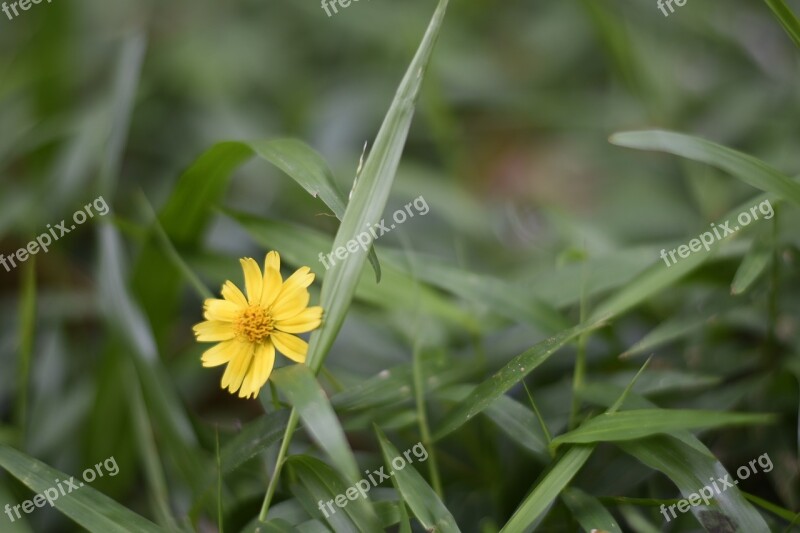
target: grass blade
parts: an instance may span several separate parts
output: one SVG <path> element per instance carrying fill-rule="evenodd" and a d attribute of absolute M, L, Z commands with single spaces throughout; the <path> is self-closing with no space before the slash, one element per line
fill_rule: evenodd
<path fill-rule="evenodd" d="M 550 468 L 541 481 L 537 483 L 535 488 L 515 512 L 505 526 L 501 529 L 501 533 L 515 533 L 529 530 L 530 526 L 540 519 L 553 502 L 587 461 L 594 450 L 595 445 L 579 445 L 571 448 Z"/>
<path fill-rule="evenodd" d="M 146 533 L 162 533 L 166 531 L 87 485 L 55 500 L 54 504 L 57 509 L 89 531 L 100 533 L 127 533 L 131 531 Z M 51 467 L 8 446 L 0 444 L 0 466 L 36 493 L 42 493 L 46 490 L 56 486 L 56 480 L 70 479 L 70 476 Z"/>
<path fill-rule="evenodd" d="M 306 509 L 313 516 L 321 520 L 327 520 L 334 531 L 379 531 L 383 529 L 377 517 L 368 500 L 361 498 L 360 494 L 356 492 L 356 499 L 350 499 L 347 495 L 349 484 L 343 480 L 339 474 L 324 462 L 309 456 L 293 456 L 287 460 L 287 464 L 298 477 L 307 494 Z M 326 506 L 324 511 L 320 510 L 318 505 L 320 501 L 324 503 L 335 499 L 340 495 L 346 497 L 347 504 L 342 509 L 333 504 L 334 513 L 330 511 L 330 506 Z M 325 511 L 329 516 L 324 516 Z"/>
<path fill-rule="evenodd" d="M 440 424 L 440 428 L 434 435 L 434 440 L 439 440 L 457 429 L 462 425 L 491 405 L 498 398 L 523 379 L 563 346 L 583 333 L 599 328 L 601 323 L 582 325 L 562 332 L 537 344 L 513 359 L 490 378 L 477 386 L 467 399 L 460 403 L 454 410 L 450 412 Z"/>
<path fill-rule="evenodd" d="M 358 467 L 343 430 L 327 396 L 308 367 L 304 365 L 293 365 L 274 372 L 271 378 L 281 392 L 285 394 L 293 407 L 299 414 L 309 434 L 322 449 L 326 452 L 337 469 L 353 483 L 360 478 Z"/>
<path fill-rule="evenodd" d="M 403 457 L 377 426 L 375 429 L 381 446 L 385 463 L 391 474 L 393 483 L 413 513 L 426 530 L 444 533 L 455 533 L 460 532 L 454 518 L 435 492 L 419 473 L 410 464 L 401 469 L 394 468 L 392 464 L 394 458 Z"/>
<path fill-rule="evenodd" d="M 774 422 L 774 416 L 766 414 L 732 413 L 711 411 L 687 410 L 645 409 L 602 414 L 589 420 L 576 429 L 553 439 L 551 446 L 555 447 L 567 443 L 589 443 L 632 440 L 639 439 L 661 433 L 669 433 L 682 430 L 703 429 Z"/>
<path fill-rule="evenodd" d="M 585 531 L 589 532 L 598 530 L 610 533 L 623 533 L 621 528 L 611 514 L 602 504 L 598 499 L 578 489 L 572 488 L 568 488 L 562 492 L 561 498 L 570 510 L 575 518 Z"/>
<path fill-rule="evenodd" d="M 617 145 L 642 150 L 650 150 L 666 152 L 692 160 L 708 164 L 725 171 L 754 187 L 773 194 L 800 206 L 800 184 L 761 161 L 751 156 L 700 138 L 668 131 L 650 130 L 618 133 L 611 136 L 610 142 Z"/>
<path fill-rule="evenodd" d="M 786 3 L 785 0 L 764 0 L 778 19 L 787 33 L 797 46 L 800 47 L 800 22 Z"/>
<path fill-rule="evenodd" d="M 725 470 L 713 456 L 702 452 L 670 436 L 660 436 L 636 441 L 619 442 L 617 446 L 649 467 L 665 474 L 674 482 L 685 498 L 711 483 L 711 479 L 721 478 L 727 474 Z M 724 533 L 743 531 L 750 533 L 766 533 L 770 531 L 760 514 L 747 502 L 736 486 L 714 495 L 715 503 L 714 507 L 692 506 L 691 510 L 706 530 Z"/>

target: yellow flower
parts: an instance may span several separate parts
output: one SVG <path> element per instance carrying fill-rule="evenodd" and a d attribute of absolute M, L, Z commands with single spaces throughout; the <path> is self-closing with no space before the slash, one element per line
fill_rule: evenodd
<path fill-rule="evenodd" d="M 254 259 L 246 258 L 240 260 L 244 273 L 247 297 L 229 280 L 223 285 L 221 293 L 224 299 L 207 299 L 204 306 L 204 321 L 193 328 L 198 341 L 220 343 L 203 353 L 202 362 L 204 367 L 214 367 L 228 364 L 221 382 L 222 388 L 234 393 L 239 392 L 239 397 L 257 397 L 261 388 L 265 385 L 274 367 L 276 349 L 294 362 L 305 363 L 308 343 L 293 334 L 309 332 L 320 325 L 323 311 L 322 307 L 308 307 L 310 296 L 307 288 L 315 278 L 308 267 L 302 267 L 283 282 L 280 272 L 280 255 L 275 251 L 267 253 L 263 273 Z"/>

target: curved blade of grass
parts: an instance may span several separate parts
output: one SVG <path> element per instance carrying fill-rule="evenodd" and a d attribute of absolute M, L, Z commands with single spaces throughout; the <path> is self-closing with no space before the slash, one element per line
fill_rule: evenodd
<path fill-rule="evenodd" d="M 161 225 L 169 240 L 178 248 L 197 246 L 210 219 L 213 205 L 221 200 L 234 171 L 252 158 L 256 156 L 278 167 L 314 197 L 318 197 L 341 219 L 344 215 L 346 203 L 345 197 L 337 188 L 325 161 L 318 153 L 300 141 L 289 139 L 233 141 L 220 142 L 202 153 L 180 177 L 159 218 Z M 161 251 L 155 242 L 149 242 L 140 256 L 134 277 L 134 287 L 148 316 L 157 324 L 164 323 L 173 312 L 180 284 L 180 275 L 177 269 Z M 380 280 L 380 268 L 373 249 L 369 256 L 378 281 Z"/>
<path fill-rule="evenodd" d="M 419 47 L 402 80 L 364 166 L 361 175 L 351 193 L 351 198 L 334 241 L 333 249 L 343 246 L 363 232 L 365 227 L 372 227 L 381 219 L 408 135 L 421 85 L 443 22 L 449 0 L 440 0 Z M 365 259 L 364 253 L 356 253 L 333 265 L 322 287 L 321 304 L 326 314 L 322 327 L 312 334 L 308 349 L 307 364 L 315 373 L 319 372 L 329 351 L 343 324 L 361 275 Z M 280 465 L 298 418 L 293 413 L 289 424 L 273 477 L 266 493 L 260 516 L 261 521 L 265 520 L 280 472 Z"/>
<path fill-rule="evenodd" d="M 797 46 L 800 47 L 800 22 L 786 3 L 785 0 L 765 0 L 766 3 L 774 13 L 784 28 L 787 33 Z"/>
<path fill-rule="evenodd" d="M 547 448 L 546 437 L 536 416 L 531 410 L 507 395 L 502 395 L 482 412 L 489 419 L 502 431 L 520 446 L 536 455 L 543 456 L 547 454 Z M 455 385 L 439 392 L 438 397 L 450 401 L 459 402 L 464 400 L 475 388 L 468 385 Z"/>
<path fill-rule="evenodd" d="M 595 448 L 595 444 L 585 445 L 579 444 L 572 447 L 551 466 L 540 482 L 537 483 L 534 489 L 517 509 L 501 532 L 512 533 L 531 530 L 566 486 L 588 460 Z M 638 379 L 643 373 L 649 364 L 648 359 L 616 400 L 607 410 L 607 414 L 615 413 L 624 403 Z"/>
<path fill-rule="evenodd" d="M 525 531 L 529 531 L 531 526 L 539 520 L 543 514 L 587 461 L 594 450 L 595 445 L 578 445 L 569 449 L 548 471 L 532 492 L 519 507 L 501 530 L 501 533 L 515 533 Z"/>
<path fill-rule="evenodd" d="M 334 504 L 334 513 L 327 507 L 328 517 L 318 507 L 319 501 L 326 502 L 333 500 L 339 495 L 346 496 L 347 488 L 353 486 L 343 480 L 338 472 L 320 460 L 307 456 L 293 456 L 287 460 L 287 464 L 298 477 L 305 491 L 311 499 L 307 501 L 301 501 L 309 512 L 316 518 L 320 520 L 326 520 L 335 531 L 382 531 L 381 523 L 368 500 L 360 497 L 359 493 L 355 499 L 347 499 L 346 507 L 340 508 Z"/>
<path fill-rule="evenodd" d="M 326 394 L 309 368 L 301 363 L 281 369 L 273 373 L 271 379 L 282 393 L 286 395 L 290 404 L 296 409 L 309 434 L 322 449 L 326 452 L 337 469 L 353 483 L 360 478 L 358 466 L 343 430 Z"/>
<path fill-rule="evenodd" d="M 610 142 L 617 145 L 636 149 L 661 151 L 711 165 L 727 172 L 754 187 L 773 194 L 800 206 L 800 184 L 756 158 L 704 139 L 672 132 L 656 130 L 617 133 L 610 137 Z"/>
<path fill-rule="evenodd" d="M 617 446 L 646 465 L 667 475 L 680 490 L 684 498 L 695 493 L 715 480 L 729 475 L 715 458 L 671 436 L 659 436 L 641 440 L 618 442 Z M 714 495 L 715 507 L 692 506 L 691 510 L 706 530 L 723 533 L 732 533 L 740 531 L 751 533 L 768 533 L 770 529 L 761 516 L 735 486 Z M 729 479 L 735 479 L 732 475 Z"/>
<path fill-rule="evenodd" d="M 241 432 L 223 446 L 220 451 L 221 470 L 224 475 L 232 472 L 277 442 L 285 429 L 289 413 L 284 410 L 265 415 L 254 421 L 245 425 Z"/>
<path fill-rule="evenodd" d="M 3 525 L 3 529 L 4 533 L 34 533 L 27 520 L 25 515 L 22 515 L 21 518 Z M 5 502 L 13 502 L 13 497 L 7 489 L 4 483 L 0 482 L 0 501 Z"/>
<path fill-rule="evenodd" d="M 561 497 L 577 521 L 586 532 L 590 532 L 599 530 L 611 533 L 623 533 L 621 528 L 611 514 L 598 499 L 578 489 L 572 488 L 567 488 L 562 492 Z"/>
<path fill-rule="evenodd" d="M 64 514 L 90 531 L 100 533 L 127 533 L 131 531 L 146 533 L 162 533 L 166 531 L 146 519 L 124 507 L 86 484 L 75 491 L 62 496 L 53 502 L 55 507 Z M 70 476 L 8 446 L 0 444 L 0 466 L 36 493 L 43 493 L 45 490 L 56 486 L 56 480 L 70 479 Z"/>
<path fill-rule="evenodd" d="M 756 238 L 752 243 L 751 248 L 745 256 L 735 274 L 734 279 L 731 285 L 731 294 L 737 296 L 746 292 L 765 271 L 770 262 L 772 255 L 772 250 L 765 244 L 763 240 Z"/>
<path fill-rule="evenodd" d="M 416 100 L 440 30 L 449 0 L 440 0 L 435 12 L 416 54 L 408 68 L 394 98 L 364 166 L 360 179 L 352 192 L 352 198 L 343 218 L 332 247 L 334 249 L 344 246 L 363 232 L 365 227 L 372 227 L 381 220 L 414 114 Z M 332 266 L 322 287 L 321 304 L 326 312 L 326 319 L 322 327 L 312 335 L 308 355 L 308 364 L 315 372 L 319 370 L 343 323 L 357 285 L 364 262 L 364 254 L 356 253 Z"/>
<path fill-rule="evenodd" d="M 444 533 L 455 533 L 460 531 L 454 518 L 435 492 L 425 480 L 412 466 L 407 464 L 403 469 L 397 470 L 392 465 L 392 460 L 402 456 L 379 428 L 375 425 L 375 430 L 380 443 L 385 463 L 395 486 L 413 513 L 426 530 Z"/>
<path fill-rule="evenodd" d="M 566 443 L 590 443 L 632 440 L 639 439 L 661 433 L 670 433 L 675 431 L 768 423 L 774 422 L 774 416 L 767 414 L 733 413 L 712 411 L 692 410 L 643 409 L 603 414 L 589 420 L 573 431 L 557 436 L 551 443 L 552 449 Z"/>
<path fill-rule="evenodd" d="M 580 325 L 562 332 L 537 344 L 513 359 L 490 378 L 477 386 L 471 394 L 452 411 L 445 418 L 440 424 L 440 428 L 434 435 L 434 440 L 438 440 L 454 431 L 473 417 L 487 408 L 498 398 L 523 379 L 563 346 L 583 333 L 591 331 L 600 327 L 601 323 Z"/>

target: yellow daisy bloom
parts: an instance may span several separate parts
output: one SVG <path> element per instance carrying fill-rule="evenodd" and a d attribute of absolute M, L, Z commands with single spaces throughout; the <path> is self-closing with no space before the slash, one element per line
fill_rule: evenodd
<path fill-rule="evenodd" d="M 263 273 L 253 258 L 240 259 L 244 274 L 247 297 L 230 281 L 226 281 L 221 292 L 223 299 L 207 299 L 204 305 L 204 322 L 195 325 L 193 329 L 198 341 L 220 343 L 205 352 L 201 359 L 204 367 L 215 367 L 228 364 L 221 382 L 222 388 L 234 393 L 239 392 L 239 398 L 257 397 L 261 388 L 265 385 L 274 367 L 276 349 L 294 362 L 305 363 L 308 344 L 294 334 L 308 332 L 320 326 L 323 312 L 322 307 L 308 307 L 310 297 L 308 289 L 315 277 L 308 267 L 302 267 L 284 281 L 280 273 L 280 255 L 273 251 L 267 254 Z"/>

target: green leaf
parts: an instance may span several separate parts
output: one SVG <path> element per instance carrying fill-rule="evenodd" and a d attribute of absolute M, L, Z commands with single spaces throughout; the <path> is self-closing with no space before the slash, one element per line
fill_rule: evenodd
<path fill-rule="evenodd" d="M 381 446 L 385 463 L 393 483 L 415 516 L 426 530 L 444 533 L 451 533 L 460 532 L 454 518 L 435 492 L 411 464 L 407 464 L 401 469 L 396 469 L 391 462 L 398 457 L 403 457 L 376 425 L 375 430 Z"/>
<path fill-rule="evenodd" d="M 788 34 L 797 46 L 800 47 L 800 22 L 786 3 L 785 0 L 764 0 L 774 13 Z"/>
<path fill-rule="evenodd" d="M 649 131 L 625 132 L 612 135 L 609 141 L 616 145 L 643 150 L 663 151 L 692 160 L 705 163 L 725 171 L 754 187 L 800 205 L 800 184 L 761 161 L 751 156 L 703 139 L 673 132 L 657 130 Z"/>
<path fill-rule="evenodd" d="M 211 217 L 213 206 L 222 199 L 234 170 L 255 156 L 273 164 L 285 172 L 314 197 L 318 197 L 341 219 L 345 210 L 345 197 L 336 187 L 331 173 L 322 157 L 302 142 L 291 139 L 249 141 L 228 141 L 219 143 L 206 150 L 180 177 L 159 218 L 162 227 L 168 239 L 178 248 L 192 248 L 197 245 Z M 142 300 L 145 311 L 155 324 L 162 324 L 173 313 L 180 284 L 180 273 L 155 242 L 148 242 L 141 255 L 134 276 L 134 285 Z M 370 258 L 378 280 L 380 280 L 380 269 L 374 251 L 370 251 Z"/>
<path fill-rule="evenodd" d="M 293 456 L 287 459 L 287 464 L 298 477 L 305 492 L 304 497 L 300 502 L 305 504 L 306 510 L 319 520 L 326 520 L 335 532 L 383 531 L 381 524 L 368 499 L 364 498 L 356 490 L 355 499 L 347 498 L 347 490 L 355 486 L 344 481 L 339 473 L 320 460 L 307 456 Z M 345 497 L 347 502 L 342 509 L 334 503 L 338 495 Z M 330 507 L 324 504 L 334 499 L 333 513 Z M 319 508 L 320 500 L 323 504 L 324 511 Z"/>
<path fill-rule="evenodd" d="M 731 287 L 731 294 L 737 296 L 746 292 L 758 279 L 770 263 L 772 256 L 772 250 L 765 243 L 762 239 L 754 239 L 750 249 L 742 261 L 734 277 Z"/>
<path fill-rule="evenodd" d="M 619 442 L 617 446 L 646 465 L 667 475 L 680 490 L 685 499 L 713 481 L 728 475 L 723 466 L 712 456 L 694 448 L 670 436 L 658 436 L 643 440 Z M 706 530 L 722 533 L 746 532 L 751 533 L 768 533 L 770 530 L 762 517 L 746 500 L 736 486 L 714 494 L 714 507 L 692 506 L 691 511 Z M 736 479 L 732 476 L 728 479 Z"/>
<path fill-rule="evenodd" d="M 165 531 L 155 524 L 122 506 L 93 488 L 89 485 L 85 485 L 54 500 L 54 506 L 60 511 L 80 525 L 92 532 L 101 533 L 127 533 L 131 531 L 146 533 L 160 533 Z M 69 480 L 71 476 L 52 468 L 47 465 L 8 446 L 0 444 L 0 466 L 36 493 L 42 493 L 57 486 L 56 480 Z"/>
<path fill-rule="evenodd" d="M 434 46 L 439 34 L 449 0 L 440 0 L 436 10 L 415 56 L 408 68 L 394 98 L 364 166 L 362 173 L 352 192 L 352 196 L 331 249 L 342 247 L 363 233 L 365 227 L 372 227 L 381 219 L 405 144 L 414 113 L 417 98 Z M 326 319 L 321 328 L 312 334 L 308 354 L 308 364 L 315 372 L 319 370 L 343 323 L 359 280 L 365 257 L 357 253 L 333 265 L 322 287 L 321 306 L 326 310 Z"/>
<path fill-rule="evenodd" d="M 689 410 L 644 409 L 602 414 L 589 420 L 576 429 L 553 439 L 551 447 L 555 448 L 563 443 L 590 443 L 641 439 L 656 434 L 683 430 L 717 428 L 731 426 L 770 423 L 775 421 L 774 415 L 765 414 L 731 413 L 711 411 Z"/>
<path fill-rule="evenodd" d="M 595 445 L 579 445 L 571 448 L 561 457 L 556 461 L 515 512 L 505 526 L 501 529 L 501 533 L 514 533 L 526 531 L 541 518 L 553 502 L 587 461 L 594 450 Z"/>
<path fill-rule="evenodd" d="M 572 488 L 566 488 L 561 495 L 562 499 L 586 533 L 590 533 L 597 530 L 606 531 L 610 533 L 624 533 L 611 514 L 602 504 L 598 499 L 578 489 Z"/>
<path fill-rule="evenodd" d="M 286 367 L 274 372 L 271 379 L 282 393 L 286 395 L 290 404 L 297 410 L 309 434 L 328 455 L 338 470 L 352 482 L 360 478 L 358 466 L 348 443 L 344 432 L 324 390 L 320 386 L 311 370 L 302 363 Z"/>
<path fill-rule="evenodd" d="M 252 422 L 245 425 L 241 432 L 223 446 L 220 452 L 221 468 L 224 475 L 232 472 L 248 461 L 252 459 L 277 442 L 285 429 L 288 419 L 288 411 L 282 410 L 263 416 Z"/>
<path fill-rule="evenodd" d="M 483 411 L 484 415 L 492 421 L 501 430 L 520 446 L 538 456 L 543 456 L 547 454 L 546 438 L 539 422 L 533 411 L 507 395 L 502 395 Z M 451 401 L 461 402 L 476 388 L 468 385 L 455 385 L 439 392 L 438 397 Z"/>
<path fill-rule="evenodd" d="M 440 424 L 440 428 L 434 435 L 434 440 L 438 440 L 459 428 L 470 419 L 484 410 L 513 386 L 521 381 L 531 372 L 567 343 L 584 333 L 600 328 L 601 322 L 590 324 L 584 324 L 562 332 L 541 342 L 514 358 L 490 378 L 477 386 L 467 399 L 460 403 L 454 410 L 450 412 Z"/>

